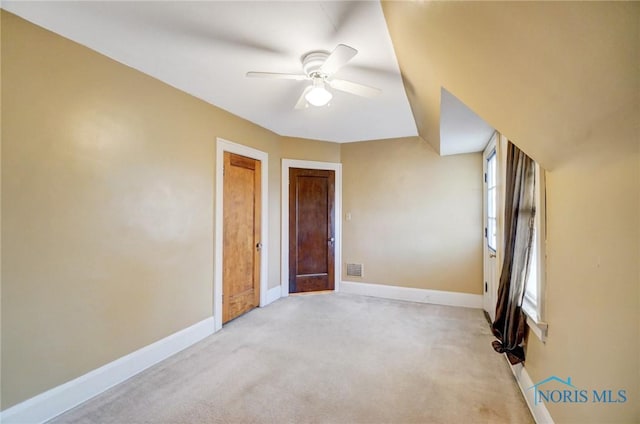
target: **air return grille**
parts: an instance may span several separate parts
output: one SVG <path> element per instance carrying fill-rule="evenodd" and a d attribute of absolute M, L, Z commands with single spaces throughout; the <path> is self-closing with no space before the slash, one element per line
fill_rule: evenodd
<path fill-rule="evenodd" d="M 361 264 L 347 263 L 347 270 L 346 274 L 347 276 L 358 277 L 362 277 L 363 273 L 363 265 Z"/>

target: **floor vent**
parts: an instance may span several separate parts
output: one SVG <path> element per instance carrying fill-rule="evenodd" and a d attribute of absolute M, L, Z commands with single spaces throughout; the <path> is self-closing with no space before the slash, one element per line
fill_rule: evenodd
<path fill-rule="evenodd" d="M 347 276 L 358 277 L 362 277 L 363 273 L 363 266 L 364 265 L 360 264 L 347 263 L 347 270 L 346 274 Z"/>

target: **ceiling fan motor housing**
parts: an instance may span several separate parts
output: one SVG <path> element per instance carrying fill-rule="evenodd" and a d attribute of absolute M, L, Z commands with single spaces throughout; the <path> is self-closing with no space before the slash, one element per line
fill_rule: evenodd
<path fill-rule="evenodd" d="M 327 76 L 320 71 L 321 66 L 323 65 L 330 53 L 323 51 L 314 51 L 305 55 L 302 60 L 303 68 L 305 74 L 311 78 L 318 77 L 326 78 Z"/>
<path fill-rule="evenodd" d="M 301 61 L 304 74 L 275 73 L 271 72 L 248 72 L 246 77 L 294 80 L 299 81 L 310 80 L 312 84 L 307 86 L 303 91 L 296 104 L 294 109 L 304 109 L 310 104 L 316 106 L 324 106 L 331 100 L 332 94 L 326 87 L 363 97 L 372 98 L 380 94 L 380 90 L 376 88 L 354 82 L 334 78 L 334 74 L 349 62 L 358 53 L 355 48 L 339 43 L 332 52 L 321 50 L 310 51 L 301 57 Z"/>

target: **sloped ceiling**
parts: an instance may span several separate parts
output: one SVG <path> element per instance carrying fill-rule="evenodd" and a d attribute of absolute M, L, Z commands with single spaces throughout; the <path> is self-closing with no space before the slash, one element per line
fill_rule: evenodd
<path fill-rule="evenodd" d="M 556 167 L 580 147 L 586 132 L 615 114 L 638 109 L 640 91 L 639 46 L 640 2 L 406 2 L 384 1 L 383 9 L 420 135 L 441 152 L 440 121 L 440 94 L 443 87 L 472 109 L 491 126 L 501 131 L 527 153 L 548 169 Z"/>
<path fill-rule="evenodd" d="M 42 2 L 4 1 L 1 7 L 34 23 L 84 45 L 232 113 L 282 135 L 337 142 L 345 142 L 413 136 L 417 133 L 381 7 L 379 2 L 336 1 L 195 1 L 46 1 Z M 294 110 L 295 104 L 309 81 L 254 79 L 244 77 L 248 71 L 260 71 L 302 74 L 301 56 L 313 50 L 332 51 L 340 42 L 356 48 L 359 52 L 348 64 L 336 73 L 336 77 L 380 88 L 383 93 L 376 98 L 368 99 L 333 90 L 334 97 L 329 107 Z"/>
<path fill-rule="evenodd" d="M 439 148 L 441 156 L 460 154 L 483 151 L 493 135 L 495 130 L 456 97 L 442 87 L 440 95 L 440 144 Z"/>
<path fill-rule="evenodd" d="M 614 115 L 639 108 L 640 99 L 640 2 L 463 2 L 393 1 L 363 2 L 4 2 L 2 7 L 44 27 L 83 44 L 282 135 L 341 142 L 402 137 L 418 134 L 442 154 L 477 151 L 492 128 L 498 129 L 547 169 L 552 169 L 580 148 L 586 132 Z M 243 76 L 247 70 L 299 73 L 301 55 L 315 49 L 332 50 L 339 42 L 351 45 L 361 52 L 337 76 L 382 88 L 384 94 L 372 102 L 338 92 L 331 107 L 294 111 L 292 107 L 304 86 L 304 82 L 249 80 Z M 472 138 L 476 140 L 461 147 L 459 140 Z"/>

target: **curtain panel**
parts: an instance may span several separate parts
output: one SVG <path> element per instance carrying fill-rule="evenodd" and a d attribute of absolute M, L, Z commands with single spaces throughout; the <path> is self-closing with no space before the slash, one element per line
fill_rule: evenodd
<path fill-rule="evenodd" d="M 502 270 L 500 277 L 495 317 L 491 327 L 494 335 L 498 340 L 491 343 L 493 347 L 498 353 L 505 353 L 512 364 L 524 361 L 524 351 L 521 345 L 524 338 L 526 319 L 521 308 L 530 266 L 534 230 L 535 206 L 535 162 L 509 141 L 507 150 L 504 215 L 504 250 Z"/>

